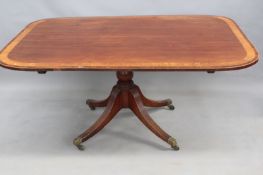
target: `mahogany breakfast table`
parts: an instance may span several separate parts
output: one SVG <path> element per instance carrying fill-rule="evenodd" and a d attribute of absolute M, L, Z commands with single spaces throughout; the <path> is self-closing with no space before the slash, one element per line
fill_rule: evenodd
<path fill-rule="evenodd" d="M 118 80 L 116 85 L 113 88 L 108 98 L 101 100 L 87 100 L 87 104 L 92 111 L 97 107 L 105 107 L 105 110 L 97 121 L 93 125 L 74 140 L 73 142 L 81 151 L 83 148 L 82 143 L 87 140 L 98 132 L 113 119 L 117 112 L 124 108 L 130 108 L 143 124 L 148 128 L 156 135 L 169 144 L 173 149 L 178 150 L 179 148 L 174 138 L 168 134 L 153 121 L 146 110 L 144 106 L 151 107 L 161 107 L 166 106 L 173 111 L 174 107 L 170 99 L 159 101 L 152 100 L 144 96 L 138 86 L 133 83 L 133 71 L 205 71 L 211 73 L 215 71 L 232 70 L 244 68 L 254 64 L 258 61 L 258 55 L 256 50 L 239 28 L 237 24 L 232 20 L 228 18 L 219 16 L 130 16 L 128 17 L 97 17 L 63 18 L 46 19 L 37 21 L 30 24 L 19 34 L 1 51 L 0 58 L 0 64 L 4 67 L 17 70 L 34 71 L 41 73 L 48 71 L 61 70 L 65 71 L 70 70 L 116 71 Z"/>

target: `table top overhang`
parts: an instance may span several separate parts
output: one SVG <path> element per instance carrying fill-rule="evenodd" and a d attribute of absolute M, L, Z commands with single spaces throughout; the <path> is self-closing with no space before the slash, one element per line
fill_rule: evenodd
<path fill-rule="evenodd" d="M 244 68 L 254 64 L 258 61 L 258 54 L 254 47 L 234 21 L 228 18 L 219 16 L 129 16 L 125 17 L 96 17 L 62 18 L 46 19 L 37 21 L 30 24 L 7 45 L 0 53 L 0 64 L 5 67 L 13 69 L 24 70 L 217 70 L 231 70 Z"/>

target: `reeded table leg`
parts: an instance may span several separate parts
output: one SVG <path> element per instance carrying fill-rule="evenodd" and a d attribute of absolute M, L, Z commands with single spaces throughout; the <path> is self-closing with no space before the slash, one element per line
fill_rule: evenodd
<path fill-rule="evenodd" d="M 84 146 L 80 144 L 83 142 L 84 142 L 94 135 L 106 126 L 113 118 L 118 112 L 121 108 L 121 104 L 120 91 L 118 88 L 113 88 L 111 95 L 110 95 L 108 103 L 105 110 L 99 119 L 88 129 L 75 139 L 74 139 L 73 143 L 81 150 L 84 150 Z"/>
<path fill-rule="evenodd" d="M 167 99 L 158 101 L 150 99 L 144 96 L 142 92 L 138 86 L 135 86 L 135 87 L 140 94 L 141 98 L 142 101 L 144 106 L 151 107 L 162 107 L 167 106 L 170 110 L 174 110 L 174 106 L 172 105 L 172 101 L 171 99 Z"/>
<path fill-rule="evenodd" d="M 177 144 L 175 139 L 169 135 L 155 123 L 144 108 L 142 99 L 140 94 L 137 88 L 132 88 L 134 89 L 131 89 L 129 94 L 130 108 L 134 113 L 146 127 L 152 131 L 155 135 L 159 137 L 166 142 L 171 145 L 172 148 L 176 150 L 179 150 L 179 148 Z"/>
<path fill-rule="evenodd" d="M 88 99 L 86 102 L 87 105 L 89 106 L 91 110 L 95 110 L 97 106 L 98 107 L 106 107 L 107 104 L 109 100 L 109 97 L 103 100 L 98 100 Z"/>
<path fill-rule="evenodd" d="M 143 124 L 148 128 L 156 135 L 166 142 L 171 145 L 174 150 L 179 150 L 175 139 L 169 135 L 155 123 L 144 108 L 144 106 L 153 107 L 160 107 L 167 106 L 171 109 L 173 109 L 172 102 L 170 99 L 160 101 L 156 101 L 146 98 L 142 93 L 139 87 L 133 83 L 132 78 L 134 74 L 130 71 L 118 71 L 117 74 L 118 80 L 117 85 L 114 86 L 109 97 L 107 99 L 99 101 L 95 100 L 87 100 L 87 103 L 93 111 L 96 107 L 102 107 L 106 106 L 105 110 L 99 119 L 88 129 L 75 139 L 73 143 L 81 150 L 85 148 L 80 144 L 87 140 L 98 132 L 106 126 L 113 118 L 117 114 L 120 109 L 125 108 L 130 108 Z"/>

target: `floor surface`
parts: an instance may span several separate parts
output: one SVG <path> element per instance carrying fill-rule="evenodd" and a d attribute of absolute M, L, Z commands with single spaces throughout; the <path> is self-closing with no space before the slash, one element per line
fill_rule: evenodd
<path fill-rule="evenodd" d="M 103 98 L 108 94 L 115 79 L 114 73 L 96 72 L 52 72 L 45 75 L 39 75 L 32 73 L 23 73 L 6 70 L 10 75 L 9 79 L 3 79 L 6 85 L 1 87 L 0 110 L 0 171 L 5 171 L 5 175 L 21 173 L 26 174 L 51 174 L 55 172 L 59 174 L 74 174 L 87 171 L 89 175 L 96 174 L 148 174 L 155 175 L 176 173 L 181 175 L 198 174 L 207 175 L 218 174 L 261 175 L 263 168 L 263 107 L 263 85 L 259 80 L 261 76 L 252 76 L 249 70 L 211 74 L 201 73 L 135 73 L 135 80 L 147 96 L 155 99 L 172 98 L 176 108 L 173 112 L 163 108 L 148 108 L 148 112 L 161 127 L 177 139 L 181 151 L 174 151 L 165 143 L 154 135 L 146 128 L 140 122 L 128 109 L 122 110 L 104 130 L 85 143 L 86 151 L 78 151 L 72 144 L 72 140 L 94 122 L 104 110 L 91 111 L 85 104 L 86 98 Z M 35 82 L 34 85 L 29 86 L 28 81 Z M 63 75 L 64 79 L 58 80 Z"/>

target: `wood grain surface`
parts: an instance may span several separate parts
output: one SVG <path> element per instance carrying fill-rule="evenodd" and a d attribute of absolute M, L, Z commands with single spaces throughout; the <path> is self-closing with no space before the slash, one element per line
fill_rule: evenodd
<path fill-rule="evenodd" d="M 24 70 L 218 70 L 228 70 L 244 68 L 254 64 L 258 61 L 258 55 L 256 50 L 239 28 L 235 22 L 229 18 L 217 16 L 128 16 L 126 17 L 93 17 L 71 18 L 59 18 L 39 20 L 30 24 L 1 51 L 0 58 L 0 64 L 5 67 L 13 69 Z"/>

